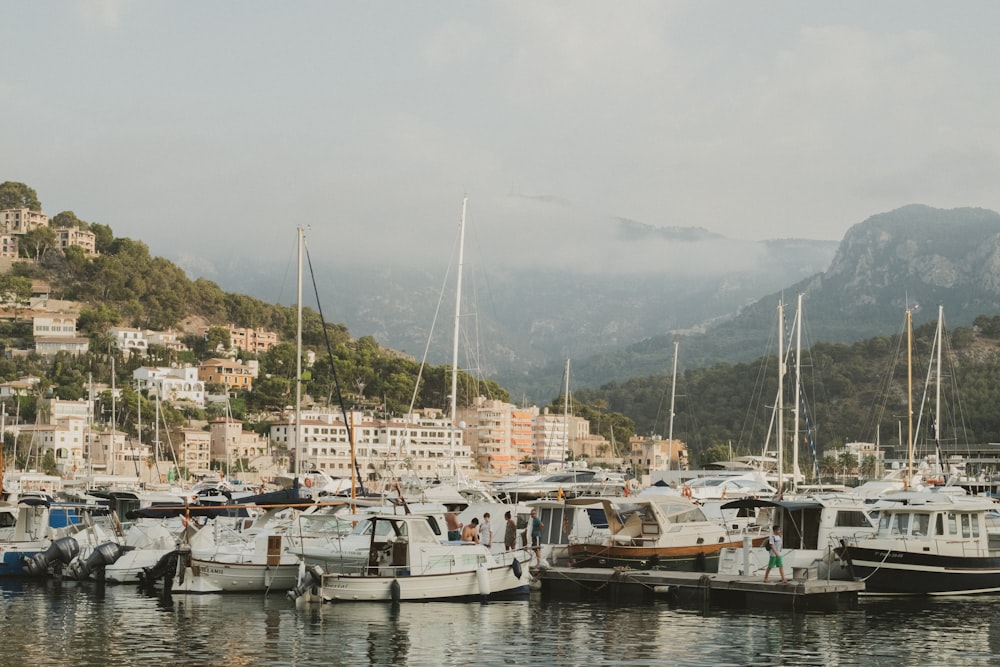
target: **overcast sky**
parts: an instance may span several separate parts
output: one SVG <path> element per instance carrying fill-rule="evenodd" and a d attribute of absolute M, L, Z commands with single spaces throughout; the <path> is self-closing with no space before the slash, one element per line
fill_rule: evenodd
<path fill-rule="evenodd" d="M 49 215 L 66 210 L 149 244 L 151 251 L 211 276 L 213 263 L 288 258 L 294 251 L 296 225 L 306 225 L 311 252 L 341 262 L 392 263 L 449 257 L 465 194 L 478 240 L 493 256 L 571 264 L 628 261 L 617 254 L 595 255 L 573 239 L 602 239 L 619 216 L 655 226 L 697 226 L 731 237 L 840 239 L 852 224 L 908 203 L 1000 209 L 1000 39 L 1000 2 L 708 1 L 349 1 L 6 0 L 0 63 L 0 178 L 34 187 Z"/>

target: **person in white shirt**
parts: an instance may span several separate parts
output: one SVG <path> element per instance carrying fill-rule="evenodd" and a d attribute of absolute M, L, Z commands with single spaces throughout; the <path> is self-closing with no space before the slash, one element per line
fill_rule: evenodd
<path fill-rule="evenodd" d="M 784 572 L 781 554 L 782 546 L 782 534 L 780 525 L 775 525 L 772 530 L 772 534 L 768 539 L 769 562 L 764 574 L 764 582 L 767 583 L 770 572 L 774 567 L 778 567 L 782 584 L 787 582 Z"/>
<path fill-rule="evenodd" d="M 488 512 L 483 514 L 483 521 L 480 525 L 479 530 L 479 534 L 480 544 L 484 545 L 489 549 L 491 546 L 493 533 L 490 521 L 490 515 Z"/>

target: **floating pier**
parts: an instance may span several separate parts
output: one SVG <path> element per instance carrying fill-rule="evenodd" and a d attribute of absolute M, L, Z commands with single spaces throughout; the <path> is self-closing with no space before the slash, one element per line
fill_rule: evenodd
<path fill-rule="evenodd" d="M 738 608 L 836 611 L 854 608 L 865 587 L 863 582 L 816 579 L 812 571 L 796 570 L 797 578 L 789 578 L 788 583 L 781 583 L 776 570 L 768 583 L 757 577 L 708 573 L 649 570 L 551 567 L 536 571 L 543 595 L 574 599 L 603 596 L 620 603 L 651 601 L 660 597 L 679 603 L 704 607 L 721 606 Z"/>

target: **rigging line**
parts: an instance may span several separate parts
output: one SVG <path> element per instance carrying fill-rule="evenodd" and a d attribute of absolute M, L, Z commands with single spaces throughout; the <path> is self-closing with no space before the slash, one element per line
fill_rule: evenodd
<path fill-rule="evenodd" d="M 348 436 L 348 443 L 352 452 L 355 450 L 354 433 L 344 403 L 339 380 L 336 370 L 335 361 L 323 313 L 317 285 L 307 244 L 304 244 L 307 263 L 309 267 L 310 277 L 314 290 L 323 336 L 331 367 L 331 374 L 333 378 L 339 405 L 344 419 L 344 423 Z M 362 494 L 367 495 L 359 466 L 356 459 L 353 462 Z M 301 382 L 301 378 L 297 378 L 297 382 Z M 300 349 L 297 354 L 302 354 Z"/>
<path fill-rule="evenodd" d="M 425 348 L 418 371 L 418 375 L 416 379 L 413 393 L 409 407 L 409 412 L 412 413 L 415 405 L 420 386 L 423 371 L 426 364 L 433 335 L 440 312 L 448 282 L 450 277 L 452 265 L 457 252 L 458 240 L 456 236 L 456 242 L 452 250 L 452 254 L 445 273 L 431 325 Z"/>

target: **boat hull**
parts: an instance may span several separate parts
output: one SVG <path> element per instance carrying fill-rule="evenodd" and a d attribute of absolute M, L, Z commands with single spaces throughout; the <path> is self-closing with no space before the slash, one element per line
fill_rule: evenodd
<path fill-rule="evenodd" d="M 174 592 L 185 590 L 192 592 L 234 592 L 285 591 L 293 588 L 298 584 L 299 568 L 298 563 L 281 564 L 272 566 L 250 563 L 230 563 L 195 559 L 191 560 L 192 581 L 174 585 Z"/>
<path fill-rule="evenodd" d="M 9 545 L 3 545 L 0 549 L 0 577 L 28 577 L 32 576 L 25 568 L 23 564 L 23 558 L 28 557 L 32 557 L 44 551 L 44 547 L 40 545 L 35 545 L 25 548 Z"/>
<path fill-rule="evenodd" d="M 572 567 L 595 567 L 602 568 L 625 567 L 633 569 L 702 572 L 717 572 L 722 548 L 738 547 L 738 543 L 728 542 L 709 546 L 685 547 L 648 547 L 613 545 L 575 544 L 569 545 L 568 550 Z"/>
<path fill-rule="evenodd" d="M 487 598 L 494 599 L 514 597 L 528 593 L 531 579 L 526 567 L 522 570 L 512 565 L 501 565 L 485 570 L 483 574 L 473 570 L 450 573 L 415 575 L 362 575 L 336 574 L 324 576 L 320 593 L 324 601 L 336 602 L 357 601 L 421 601 L 479 599 Z"/>
<path fill-rule="evenodd" d="M 854 578 L 865 582 L 865 593 L 881 595 L 959 595 L 996 592 L 1000 591 L 1000 556 L 953 556 L 850 546 L 843 552 Z"/>

